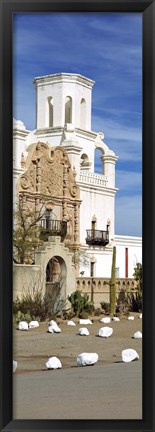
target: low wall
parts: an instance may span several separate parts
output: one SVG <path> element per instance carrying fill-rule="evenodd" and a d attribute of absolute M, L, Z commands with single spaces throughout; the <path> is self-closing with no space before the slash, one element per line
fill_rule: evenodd
<path fill-rule="evenodd" d="M 28 291 L 32 292 L 34 288 L 41 288 L 45 291 L 46 283 L 44 278 L 43 280 L 43 273 L 41 273 L 41 267 L 38 265 L 25 265 L 15 264 L 13 268 L 13 300 L 15 301 L 16 298 L 21 296 L 24 292 Z M 73 284 L 71 289 L 66 291 L 66 296 L 77 289 L 78 289 L 83 293 L 88 293 L 90 299 L 91 297 L 91 293 L 93 289 L 93 296 L 95 307 L 100 307 L 100 302 L 110 302 L 110 278 L 102 278 L 80 277 L 76 279 L 76 285 Z M 118 296 L 119 292 L 123 287 L 129 290 L 136 291 L 137 285 L 135 279 L 124 278 L 116 279 L 116 295 Z"/>
<path fill-rule="evenodd" d="M 29 292 L 27 291 L 32 292 L 34 288 L 40 288 L 42 284 L 44 289 L 45 283 L 46 282 L 42 280 L 41 274 L 41 270 L 39 265 L 31 265 L 15 264 L 13 267 L 13 300 L 15 301 L 17 297 L 21 297 L 23 293 Z"/>
<path fill-rule="evenodd" d="M 108 278 L 103 278 L 79 277 L 81 278 L 76 278 L 76 289 L 79 289 L 83 294 L 86 293 L 90 296 L 88 297 L 91 298 L 91 293 L 93 289 L 93 296 L 95 307 L 101 307 L 100 303 L 101 301 L 110 303 L 110 279 Z M 120 279 L 116 279 L 116 295 L 118 296 L 119 293 L 122 288 L 125 288 L 129 290 L 136 291 L 137 284 L 135 280 L 132 278 L 118 278 Z"/>

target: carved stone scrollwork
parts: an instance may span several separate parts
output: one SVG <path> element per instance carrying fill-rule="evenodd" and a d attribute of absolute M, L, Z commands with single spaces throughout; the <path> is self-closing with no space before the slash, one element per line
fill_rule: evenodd
<path fill-rule="evenodd" d="M 76 184 L 74 184 L 76 183 L 72 184 L 70 188 L 70 192 L 72 197 L 76 197 L 77 195 L 78 188 Z"/>
<path fill-rule="evenodd" d="M 30 185 L 29 180 L 29 178 L 25 175 L 26 176 L 22 176 L 21 180 L 20 184 L 21 182 L 21 187 L 24 189 L 28 189 Z"/>

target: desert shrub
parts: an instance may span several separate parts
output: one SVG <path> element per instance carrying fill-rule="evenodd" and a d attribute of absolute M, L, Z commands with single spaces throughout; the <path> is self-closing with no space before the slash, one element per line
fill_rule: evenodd
<path fill-rule="evenodd" d="M 116 310 L 118 313 L 128 315 L 130 311 L 135 312 L 141 312 L 142 310 L 142 291 L 139 290 L 135 292 L 131 292 L 124 289 L 121 289 L 118 296 L 117 301 L 117 305 Z"/>
<path fill-rule="evenodd" d="M 109 314 L 110 312 L 110 303 L 102 301 L 100 304 L 101 304 L 101 307 L 106 315 L 106 313 Z"/>
<path fill-rule="evenodd" d="M 65 319 L 69 320 L 72 319 L 75 315 L 75 313 L 73 311 L 69 310 L 63 310 L 62 313 L 64 319 L 67 320 Z"/>
<path fill-rule="evenodd" d="M 94 308 L 94 303 L 89 300 L 89 296 L 86 292 L 83 296 L 80 290 L 77 290 L 72 293 L 72 294 L 68 296 L 68 300 L 70 301 L 72 309 L 76 316 L 80 316 L 78 315 L 82 312 L 86 312 L 89 314 L 91 314 L 93 312 Z"/>
<path fill-rule="evenodd" d="M 131 310 L 134 312 L 141 312 L 142 310 L 142 291 L 139 290 L 139 291 L 130 294 Z"/>
<path fill-rule="evenodd" d="M 13 313 L 16 322 L 23 320 L 30 322 L 33 318 L 43 322 L 47 318 L 53 318 L 60 314 L 65 306 L 65 301 L 61 298 L 60 293 L 60 288 L 56 285 L 51 292 L 47 292 L 43 294 L 42 290 L 37 288 L 32 290 L 28 290 L 21 298 L 22 299 L 17 298 L 15 302 L 13 302 Z"/>
<path fill-rule="evenodd" d="M 96 308 L 94 311 L 94 316 L 99 316 L 101 313 L 101 309 L 100 308 Z"/>
<path fill-rule="evenodd" d="M 135 269 L 134 267 L 134 272 L 133 274 L 134 278 L 137 282 L 137 286 L 138 290 L 142 291 L 142 284 L 143 278 L 142 265 L 141 263 L 137 263 Z"/>
<path fill-rule="evenodd" d="M 64 309 L 66 302 L 60 295 L 60 288 L 59 284 L 55 284 L 54 289 L 53 287 L 52 292 L 48 292 L 44 295 L 43 302 L 44 309 L 46 312 L 46 316 L 49 316 L 49 318 L 53 318 L 59 315 L 59 317 L 62 313 L 63 308 Z"/>
<path fill-rule="evenodd" d="M 142 290 L 143 276 L 142 265 L 141 263 L 137 263 L 135 269 L 134 267 L 134 272 L 133 276 L 137 283 L 137 291 L 136 293 L 132 293 L 132 297 L 131 302 L 132 300 L 132 305 L 133 311 L 140 312 L 138 311 L 142 311 Z"/>
<path fill-rule="evenodd" d="M 79 315 L 80 318 L 83 319 L 87 319 L 89 316 L 87 312 L 86 311 L 82 311 Z"/>
<path fill-rule="evenodd" d="M 121 288 L 121 290 L 119 292 L 116 303 L 116 311 L 117 313 L 122 314 L 128 315 L 130 308 L 131 310 L 130 298 L 128 294 L 125 289 L 126 288 Z"/>
<path fill-rule="evenodd" d="M 17 325 L 20 321 L 25 321 L 29 323 L 33 318 L 29 313 L 25 313 L 25 314 L 23 313 L 19 310 L 18 312 L 14 313 L 14 321 Z"/>

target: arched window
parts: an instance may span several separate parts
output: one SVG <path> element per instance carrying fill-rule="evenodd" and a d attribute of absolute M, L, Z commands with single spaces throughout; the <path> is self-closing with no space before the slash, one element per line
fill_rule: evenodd
<path fill-rule="evenodd" d="M 69 96 L 68 95 L 65 99 L 65 123 L 72 123 L 72 98 Z"/>
<path fill-rule="evenodd" d="M 80 104 L 80 120 L 81 128 L 84 129 L 85 129 L 86 125 L 86 102 L 84 98 L 82 98 Z"/>
<path fill-rule="evenodd" d="M 48 97 L 48 125 L 49 127 L 53 127 L 53 99 L 52 97 Z"/>

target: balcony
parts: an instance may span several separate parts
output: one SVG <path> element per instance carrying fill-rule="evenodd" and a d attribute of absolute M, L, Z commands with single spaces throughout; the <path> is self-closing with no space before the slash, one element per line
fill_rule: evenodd
<path fill-rule="evenodd" d="M 61 236 L 61 240 L 63 241 L 67 233 L 67 221 L 57 220 L 55 220 L 48 218 L 45 217 L 41 219 L 41 238 L 45 240 L 48 239 L 49 236 Z"/>
<path fill-rule="evenodd" d="M 96 246 L 106 246 L 109 242 L 109 231 L 95 230 L 89 229 L 91 230 L 86 230 L 87 234 L 86 240 L 86 244 Z"/>

